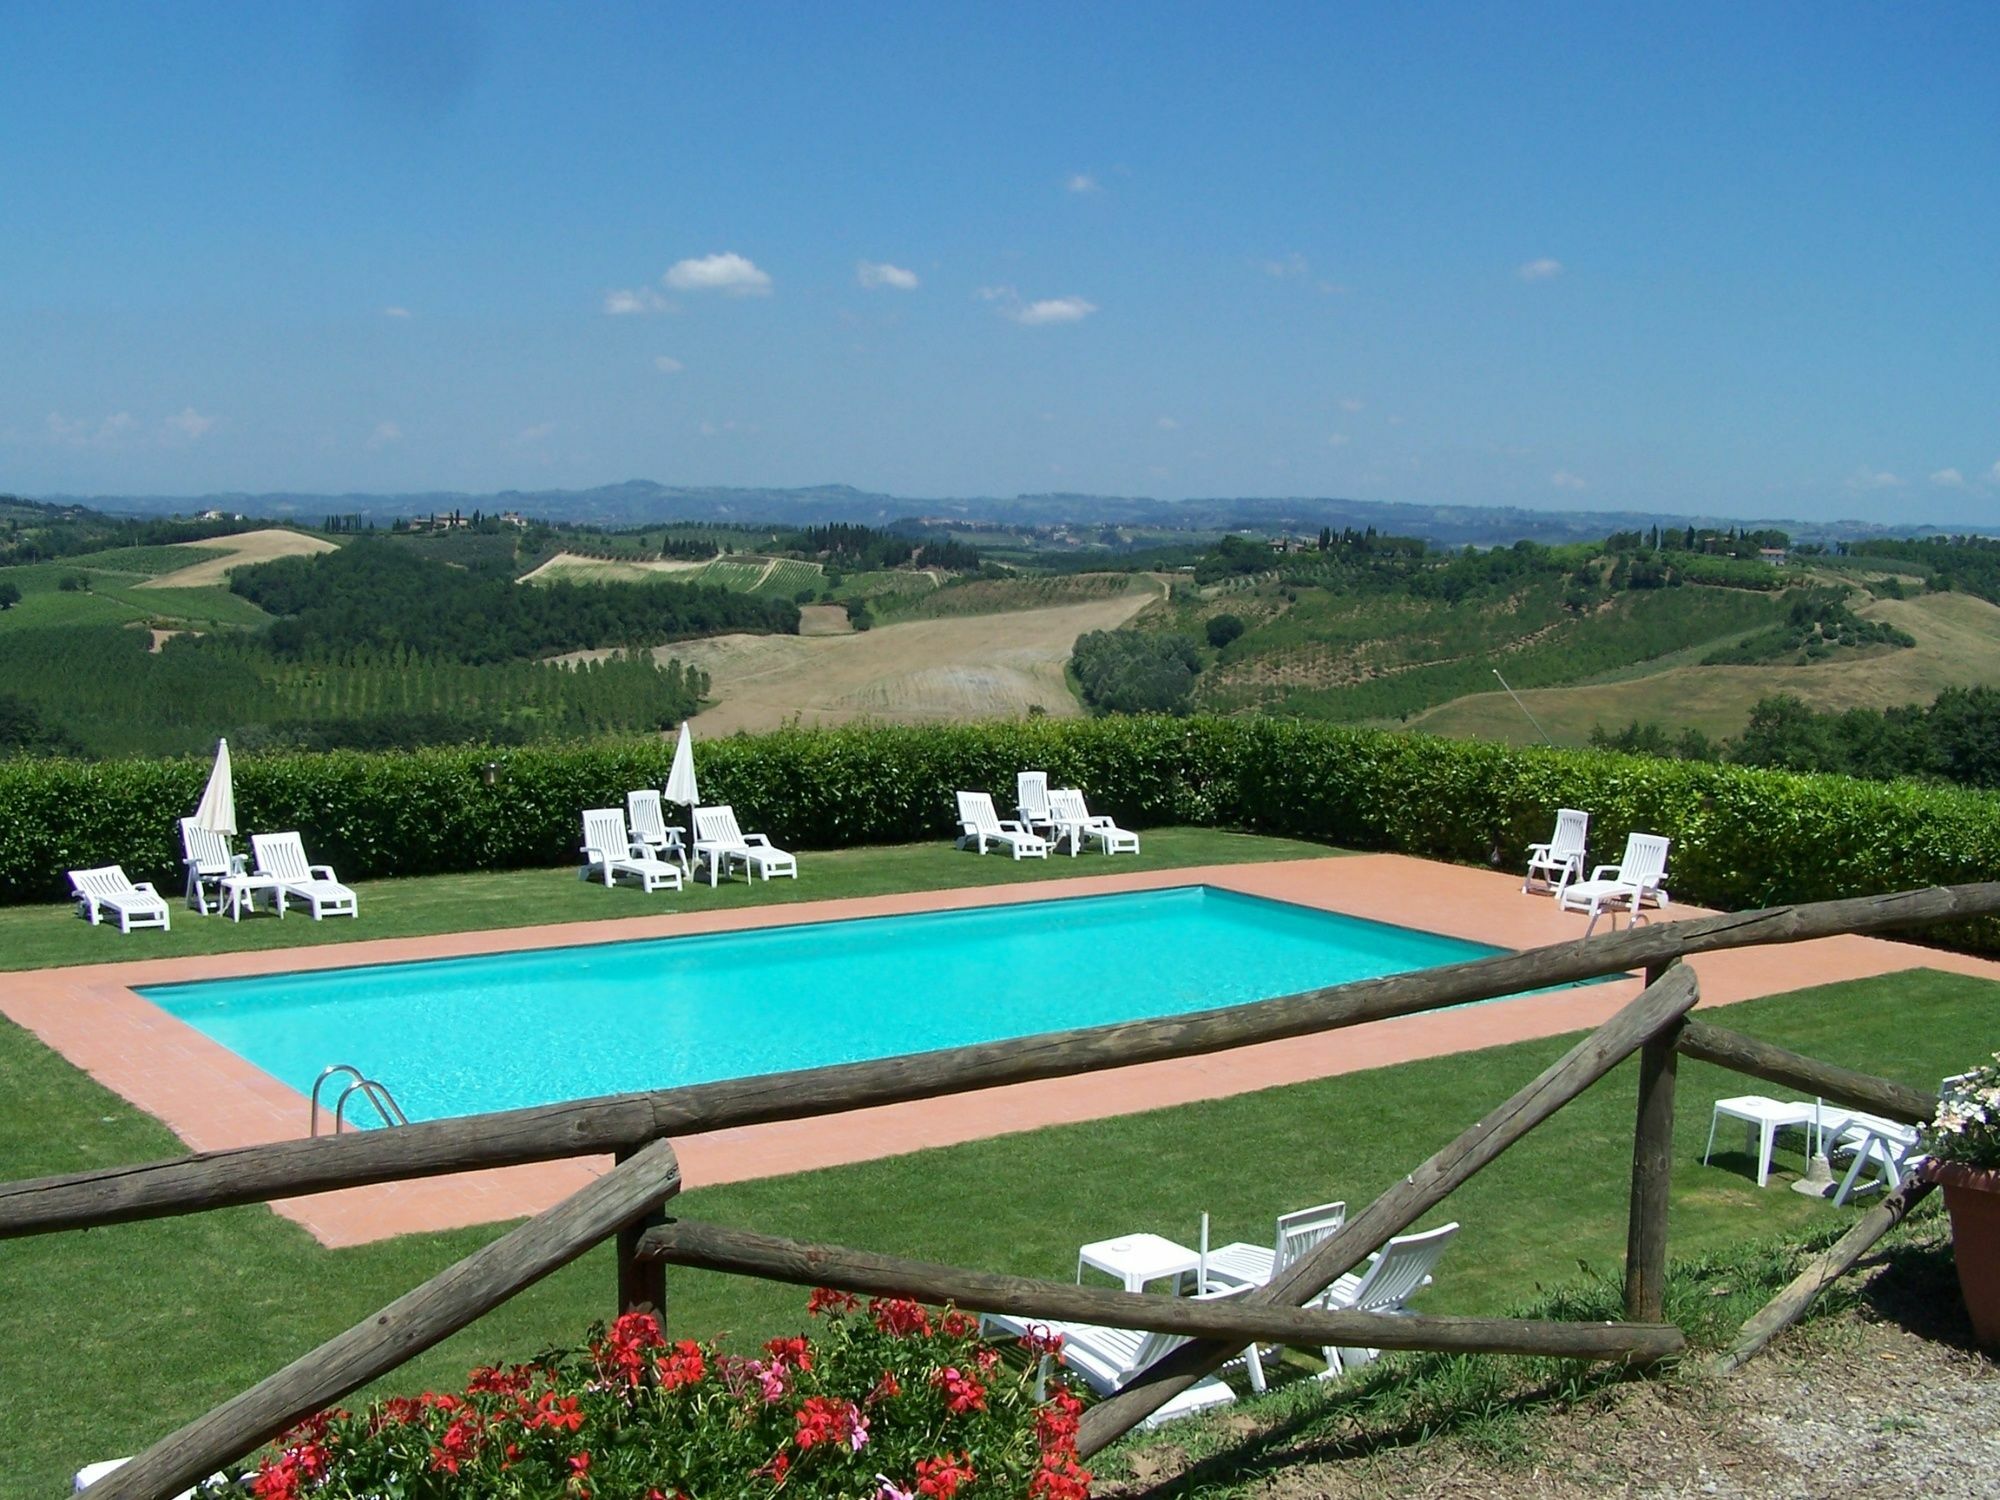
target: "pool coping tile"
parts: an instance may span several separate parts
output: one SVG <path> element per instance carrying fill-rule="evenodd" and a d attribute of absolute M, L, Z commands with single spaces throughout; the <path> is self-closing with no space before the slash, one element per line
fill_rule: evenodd
<path fill-rule="evenodd" d="M 132 960 L 14 973 L 0 987 L 0 1010 L 101 1084 L 168 1126 L 193 1151 L 213 1151 L 299 1137 L 308 1115 L 306 1098 L 134 993 L 151 985 L 907 914 L 1201 884 L 1517 950 L 1581 937 L 1584 919 L 1521 891 L 1518 876 L 1378 853 L 1164 870 L 1117 870 L 1016 884 L 502 929 L 240 954 Z M 1429 1057 L 1581 1030 L 1601 1023 L 1638 992 L 1639 979 L 1625 978 L 1231 1050 L 798 1121 L 787 1121 L 675 1138 L 685 1186 L 696 1187 L 821 1168 L 1025 1130 L 1195 1102 Z M 543 1211 L 609 1168 L 609 1156 L 464 1173 L 277 1201 L 271 1206 L 331 1247 L 515 1218 Z M 1889 940 L 1851 936 L 1702 955 L 1693 959 L 1705 1008 L 1838 980 L 1928 968 L 2000 980 L 2000 963 Z M 1655 921 L 1710 915 L 1705 909 L 1674 905 Z"/>

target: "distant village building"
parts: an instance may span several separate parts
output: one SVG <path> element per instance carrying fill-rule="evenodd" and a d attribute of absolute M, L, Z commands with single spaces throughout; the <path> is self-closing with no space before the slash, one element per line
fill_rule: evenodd
<path fill-rule="evenodd" d="M 1759 557 L 1767 563 L 1776 566 L 1784 566 L 1788 561 L 1788 549 L 1779 547 L 1764 547 L 1759 550 Z"/>

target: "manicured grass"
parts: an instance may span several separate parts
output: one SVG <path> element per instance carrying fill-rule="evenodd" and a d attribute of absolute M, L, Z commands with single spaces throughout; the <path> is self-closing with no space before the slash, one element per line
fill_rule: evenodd
<path fill-rule="evenodd" d="M 77 918 L 71 905 L 0 908 L 0 971 L 156 957 L 258 950 L 745 906 L 761 906 L 915 891 L 1036 882 L 1082 875 L 1317 857 L 1341 853 L 1322 845 L 1208 829 L 1147 829 L 1139 856 L 1077 855 L 1015 861 L 996 851 L 982 857 L 943 842 L 801 853 L 799 879 L 749 883 L 739 876 L 716 887 L 691 882 L 680 892 L 644 892 L 628 882 L 611 888 L 578 879 L 576 867 L 356 882 L 361 917 L 322 920 L 259 911 L 238 922 L 194 912 L 163 884 L 161 893 L 173 899 L 173 927 L 121 935 L 114 925 L 93 927 Z"/>
<path fill-rule="evenodd" d="M 1531 1042 L 1142 1115 L 1035 1132 L 802 1175 L 685 1192 L 675 1212 L 770 1232 L 1000 1270 L 1069 1277 L 1080 1241 L 1144 1227 L 1188 1241 L 1206 1208 L 1218 1240 L 1268 1238 L 1275 1212 L 1338 1196 L 1358 1208 L 1528 1080 L 1574 1038 Z M 132 1450 L 356 1321 L 499 1232 L 489 1227 L 332 1252 L 260 1207 L 0 1243 L 0 1337 L 8 1399 L 0 1402 L 0 1500 L 53 1495 L 81 1462 Z M 1579 1262 L 1615 1278 L 1624 1240 L 1634 1082 L 1629 1063 L 1523 1141 L 1428 1219 L 1465 1225 L 1422 1306 L 1438 1312 L 1501 1312 L 1576 1277 Z M 2000 985 L 1922 970 L 1730 1006 L 1728 1024 L 1826 1059 L 1929 1087 L 1982 1050 L 2000 1022 Z M 14 1029 L 0 1024 L 0 1178 L 10 1179 L 174 1155 L 172 1136 Z M 1671 1249 L 1676 1256 L 1823 1227 L 1858 1212 L 1754 1184 L 1738 1132 L 1708 1167 L 1699 1162 L 1714 1099 L 1759 1088 L 1735 1075 L 1684 1059 L 1679 1070 Z M 611 1308 L 613 1266 L 600 1248 L 396 1374 L 392 1387 L 407 1391 L 568 1339 Z M 758 1339 L 803 1321 L 801 1290 L 709 1274 L 670 1272 L 670 1321 L 677 1332 Z"/>

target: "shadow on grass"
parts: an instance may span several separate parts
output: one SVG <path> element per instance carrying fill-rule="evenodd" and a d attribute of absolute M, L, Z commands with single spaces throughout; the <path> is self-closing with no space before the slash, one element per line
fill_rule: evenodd
<path fill-rule="evenodd" d="M 1935 1210 L 1919 1219 L 1905 1237 L 1862 1259 L 1855 1269 L 1869 1277 L 1858 1298 L 1874 1317 L 1897 1326 L 1917 1337 L 1967 1352 L 1979 1351 L 1960 1291 L 1947 1220 Z"/>

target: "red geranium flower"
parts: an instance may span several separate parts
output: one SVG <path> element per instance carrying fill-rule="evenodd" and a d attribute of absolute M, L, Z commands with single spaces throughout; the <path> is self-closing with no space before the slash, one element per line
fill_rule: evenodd
<path fill-rule="evenodd" d="M 919 1304 L 909 1299 L 877 1298 L 869 1302 L 870 1314 L 879 1330 L 901 1338 L 918 1333 L 928 1336 L 933 1332 L 927 1311 Z"/>
<path fill-rule="evenodd" d="M 977 1477 L 969 1462 L 969 1455 L 947 1453 L 934 1458 L 918 1460 L 917 1467 L 918 1493 L 941 1500 L 949 1500 L 961 1486 L 972 1482 Z"/>
<path fill-rule="evenodd" d="M 821 1287 L 814 1289 L 810 1295 L 807 1307 L 808 1314 L 817 1316 L 826 1313 L 842 1314 L 853 1310 L 859 1305 L 858 1298 L 850 1293 L 831 1288 Z"/>
<path fill-rule="evenodd" d="M 986 1389 L 976 1376 L 955 1367 L 945 1367 L 934 1372 L 930 1383 L 944 1394 L 949 1412 L 954 1415 L 961 1415 L 971 1411 L 984 1411 L 986 1407 Z"/>
<path fill-rule="evenodd" d="M 707 1371 L 701 1346 L 693 1341 L 682 1340 L 671 1353 L 657 1357 L 654 1363 L 655 1373 L 661 1388 L 665 1391 L 700 1382 Z"/>

